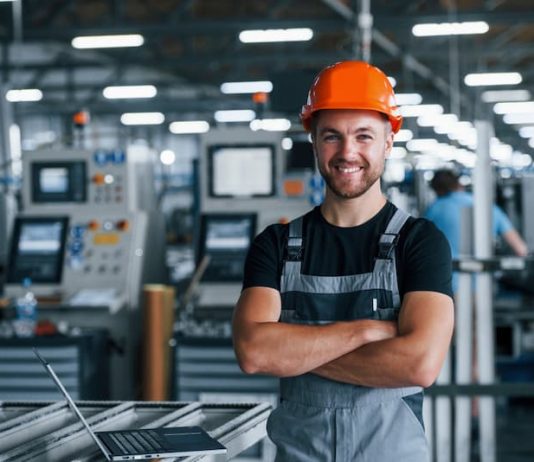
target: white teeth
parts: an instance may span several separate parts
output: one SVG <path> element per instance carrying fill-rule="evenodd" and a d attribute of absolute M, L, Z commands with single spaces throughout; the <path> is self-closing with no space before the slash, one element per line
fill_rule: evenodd
<path fill-rule="evenodd" d="M 344 173 L 354 173 L 361 170 L 362 169 L 361 167 L 357 167 L 347 168 L 338 167 L 341 172 Z"/>

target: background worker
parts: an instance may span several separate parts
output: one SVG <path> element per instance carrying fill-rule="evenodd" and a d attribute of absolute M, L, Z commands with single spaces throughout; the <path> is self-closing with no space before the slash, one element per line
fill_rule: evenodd
<path fill-rule="evenodd" d="M 327 185 L 323 204 L 287 225 L 270 225 L 254 241 L 246 261 L 243 291 L 235 309 L 233 325 L 234 346 L 241 368 L 246 372 L 279 376 L 281 401 L 268 420 L 268 434 L 277 446 L 277 461 L 305 461 L 362 460 L 406 462 L 428 461 L 428 452 L 422 419 L 422 388 L 434 383 L 446 355 L 453 329 L 453 304 L 451 296 L 451 264 L 449 247 L 443 234 L 429 221 L 410 217 L 385 199 L 380 187 L 380 178 L 402 120 L 397 111 L 393 90 L 385 74 L 366 62 L 346 61 L 325 68 L 315 79 L 301 113 L 304 128 L 311 133 L 317 165 Z"/>
<path fill-rule="evenodd" d="M 459 176 L 451 169 L 440 169 L 435 172 L 430 184 L 438 197 L 426 210 L 424 216 L 433 222 L 444 234 L 449 242 L 453 259 L 460 256 L 460 240 L 462 225 L 462 209 L 473 206 L 473 194 L 465 191 L 459 180 Z M 493 233 L 494 237 L 501 236 L 517 256 L 525 257 L 528 253 L 527 245 L 513 226 L 511 222 L 502 209 L 494 204 L 492 210 Z M 453 287 L 456 291 L 456 278 L 454 278 Z"/>

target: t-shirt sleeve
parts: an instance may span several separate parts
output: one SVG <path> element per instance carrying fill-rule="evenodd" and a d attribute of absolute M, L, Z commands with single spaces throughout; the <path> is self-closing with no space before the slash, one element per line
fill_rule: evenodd
<path fill-rule="evenodd" d="M 416 219 L 407 233 L 401 257 L 403 263 L 399 275 L 399 287 L 401 295 L 413 291 L 432 291 L 442 293 L 452 297 L 452 267 L 451 252 L 449 244 L 443 233 L 431 222 L 426 219 Z"/>
<path fill-rule="evenodd" d="M 497 235 L 500 236 L 509 231 L 513 226 L 510 220 L 507 216 L 502 209 L 495 205 L 493 207 L 493 216 L 494 228 Z"/>
<path fill-rule="evenodd" d="M 273 288 L 280 291 L 280 283 L 281 263 L 282 259 L 280 242 L 283 231 L 280 225 L 274 225 L 268 227 L 254 239 L 248 252 L 245 263 L 244 269 L 243 290 L 247 288 L 257 286 Z"/>

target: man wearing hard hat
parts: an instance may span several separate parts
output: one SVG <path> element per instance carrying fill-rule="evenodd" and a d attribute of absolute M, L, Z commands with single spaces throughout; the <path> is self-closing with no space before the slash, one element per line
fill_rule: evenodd
<path fill-rule="evenodd" d="M 287 225 L 271 225 L 256 238 L 247 257 L 243 290 L 234 314 L 234 345 L 240 365 L 245 372 L 280 376 L 280 403 L 268 420 L 268 434 L 277 447 L 277 461 L 319 461 L 426 462 L 429 457 L 422 416 L 423 389 L 435 381 L 447 352 L 453 329 L 453 311 L 450 249 L 442 233 L 428 220 L 413 218 L 387 201 L 381 190 L 380 179 L 396 133 L 402 124 L 391 85 L 383 72 L 365 62 L 347 61 L 328 66 L 316 77 L 301 115 L 304 128 L 311 133 L 318 168 L 326 183 L 325 201 L 318 207 Z"/>

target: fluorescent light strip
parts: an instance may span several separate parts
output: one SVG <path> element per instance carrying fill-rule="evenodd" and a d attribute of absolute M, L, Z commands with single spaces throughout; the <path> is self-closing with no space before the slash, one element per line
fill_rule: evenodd
<path fill-rule="evenodd" d="M 295 28 L 291 29 L 276 29 L 254 30 L 245 30 L 239 33 L 239 40 L 243 43 L 261 43 L 284 42 L 305 41 L 309 41 L 313 36 L 313 31 L 309 28 Z"/>
<path fill-rule="evenodd" d="M 251 130 L 255 131 L 259 130 L 272 131 L 287 131 L 291 126 L 291 122 L 287 119 L 281 118 L 276 119 L 256 119 L 250 122 L 250 126 Z"/>
<path fill-rule="evenodd" d="M 528 143 L 529 146 L 533 148 L 534 148 L 534 137 L 530 139 Z"/>
<path fill-rule="evenodd" d="M 140 112 L 136 113 L 125 113 L 121 115 L 121 122 L 125 125 L 159 125 L 163 123 L 165 119 L 165 115 L 160 112 Z"/>
<path fill-rule="evenodd" d="M 500 73 L 477 73 L 467 74 L 464 79 L 465 84 L 468 86 L 481 86 L 504 85 L 514 85 L 518 84 L 522 82 L 522 77 L 519 73 L 515 72 L 504 72 Z"/>
<path fill-rule="evenodd" d="M 401 106 L 406 105 L 417 105 L 421 103 L 423 98 L 420 94 L 416 93 L 397 93 L 395 96 L 395 100 L 397 104 L 397 105 Z"/>
<path fill-rule="evenodd" d="M 396 86 L 397 82 L 395 78 L 390 76 L 387 76 L 388 80 L 393 88 Z M 399 104 L 401 103 L 396 103 Z"/>
<path fill-rule="evenodd" d="M 169 124 L 169 129 L 171 133 L 178 134 L 190 134 L 205 133 L 209 131 L 210 127 L 209 123 L 206 121 L 199 120 L 195 121 L 175 121 Z"/>
<path fill-rule="evenodd" d="M 133 85 L 129 86 L 109 86 L 103 89 L 103 96 L 108 99 L 117 99 L 152 98 L 156 96 L 157 90 L 155 86 L 151 85 Z"/>
<path fill-rule="evenodd" d="M 481 98 L 483 102 L 489 103 L 504 102 L 525 101 L 529 100 L 531 96 L 529 91 L 525 90 L 497 90 L 493 91 L 486 91 L 482 93 Z"/>
<path fill-rule="evenodd" d="M 534 101 L 528 101 L 526 102 L 504 102 L 498 103 L 494 105 L 493 110 L 496 114 L 515 114 L 534 113 Z"/>
<path fill-rule="evenodd" d="M 222 93 L 227 94 L 247 94 L 259 92 L 270 93 L 273 88 L 272 82 L 268 81 L 246 81 L 242 82 L 226 82 L 221 84 L 220 89 Z"/>
<path fill-rule="evenodd" d="M 522 127 L 519 129 L 519 133 L 520 137 L 525 138 L 534 138 L 534 126 L 525 126 L 527 127 Z"/>
<path fill-rule="evenodd" d="M 505 114 L 503 117 L 503 121 L 508 124 L 522 124 L 529 125 L 534 124 L 534 114 Z"/>
<path fill-rule="evenodd" d="M 391 149 L 389 158 L 392 159 L 401 159 L 405 158 L 407 154 L 407 150 L 404 148 L 395 146 Z"/>
<path fill-rule="evenodd" d="M 251 110 L 219 110 L 214 113 L 214 117 L 217 122 L 248 122 L 253 121 L 256 115 L 255 111 Z"/>
<path fill-rule="evenodd" d="M 438 143 L 436 139 L 414 139 L 407 142 L 406 148 L 410 151 L 422 151 L 431 150 L 436 147 Z"/>
<path fill-rule="evenodd" d="M 443 114 L 443 106 L 436 104 L 429 104 L 427 105 L 408 105 L 400 107 L 400 112 L 403 117 L 417 117 L 432 114 Z"/>
<path fill-rule="evenodd" d="M 81 36 L 73 38 L 71 43 L 74 48 L 81 49 L 109 48 L 138 47 L 143 45 L 144 37 L 139 34 L 124 34 L 122 35 L 113 35 L 91 36 Z"/>
<path fill-rule="evenodd" d="M 411 140 L 413 137 L 413 133 L 411 130 L 407 129 L 400 129 L 394 136 L 394 141 L 397 142 L 405 142 Z"/>
<path fill-rule="evenodd" d="M 474 21 L 470 22 L 437 23 L 418 24 L 412 27 L 412 34 L 417 37 L 440 36 L 485 34 L 489 29 L 489 25 L 483 21 Z"/>
<path fill-rule="evenodd" d="M 7 101 L 12 102 L 33 102 L 42 100 L 43 95 L 42 91 L 38 89 L 13 89 L 7 91 L 5 96 Z"/>

